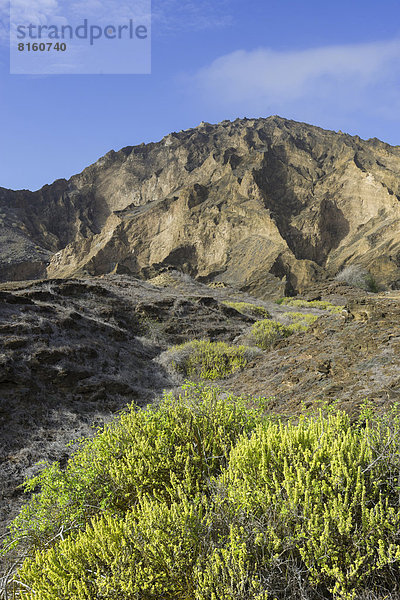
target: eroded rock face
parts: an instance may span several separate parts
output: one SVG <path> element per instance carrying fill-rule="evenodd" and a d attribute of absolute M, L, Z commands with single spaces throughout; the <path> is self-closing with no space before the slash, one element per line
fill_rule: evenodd
<path fill-rule="evenodd" d="M 44 277 L 68 277 L 86 273 L 92 276 L 115 271 L 149 279 L 170 266 L 204 281 L 222 281 L 260 296 L 301 291 L 336 274 L 343 266 L 355 263 L 369 269 L 378 282 L 393 288 L 400 288 L 400 149 L 375 140 L 364 141 L 358 138 L 275 117 L 266 119 L 225 121 L 217 125 L 203 124 L 194 129 L 168 135 L 160 142 L 112 151 L 69 181 L 61 180 L 36 192 L 0 190 L 1 250 L 0 278 L 4 280 Z"/>

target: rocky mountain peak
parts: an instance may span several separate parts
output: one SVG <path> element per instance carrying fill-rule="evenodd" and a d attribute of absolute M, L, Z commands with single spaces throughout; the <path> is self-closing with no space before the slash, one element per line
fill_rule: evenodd
<path fill-rule="evenodd" d="M 12 280 L 104 274 L 119 271 L 142 279 L 172 268 L 186 272 L 202 281 L 220 281 L 260 295 L 301 292 L 315 282 L 333 277 L 345 266 L 355 264 L 368 269 L 378 282 L 394 289 L 400 285 L 399 197 L 400 149 L 374 139 L 367 140 L 274 116 L 266 118 L 225 121 L 215 125 L 203 122 L 193 129 L 168 134 L 159 142 L 126 147 L 117 152 L 113 150 L 70 180 L 59 180 L 35 192 L 0 189 L 0 280 Z"/>

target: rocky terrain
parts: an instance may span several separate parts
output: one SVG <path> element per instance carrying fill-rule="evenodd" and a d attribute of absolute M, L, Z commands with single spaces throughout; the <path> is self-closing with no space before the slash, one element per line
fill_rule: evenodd
<path fill-rule="evenodd" d="M 159 396 L 164 389 L 178 388 L 184 377 L 166 371 L 158 357 L 170 346 L 196 339 L 234 343 L 246 343 L 251 326 L 260 318 L 242 313 L 224 303 L 231 301 L 251 302 L 268 310 L 272 318 L 282 321 L 293 308 L 253 297 L 237 288 L 205 285 L 173 270 L 148 282 L 118 274 L 90 278 L 3 283 L 0 287 L 0 425 L 1 429 L 0 458 L 0 519 L 4 526 L 17 511 L 23 498 L 21 490 L 15 489 L 25 477 L 34 474 L 39 460 L 59 460 L 63 465 L 73 449 L 67 442 L 94 433 L 93 426 L 101 426 L 131 402 L 141 406 Z M 365 399 L 372 400 L 379 409 L 384 410 L 400 397 L 400 345 L 399 292 L 372 294 L 344 284 L 329 283 L 309 293 L 307 298 L 328 300 L 345 308 L 336 315 L 314 308 L 299 308 L 294 310 L 319 316 L 309 330 L 278 342 L 275 347 L 256 356 L 247 366 L 230 377 L 211 383 L 238 395 L 268 397 L 268 410 L 285 414 L 294 414 L 315 406 L 322 401 L 335 402 L 355 416 Z"/>
<path fill-rule="evenodd" d="M 279 342 L 273 350 L 260 357 L 244 371 L 233 375 L 226 387 L 237 394 L 268 395 L 271 399 L 270 410 L 291 415 L 298 414 L 323 403 L 334 404 L 355 417 L 359 415 L 359 408 L 366 401 L 370 401 L 376 410 L 383 411 L 400 400 L 400 293 L 391 296 L 369 297 L 354 299 L 341 298 L 345 305 L 342 315 L 326 315 L 319 318 L 307 333 L 294 336 Z"/>
<path fill-rule="evenodd" d="M 357 263 L 368 269 L 378 282 L 394 289 L 400 286 L 399 198 L 400 150 L 375 139 L 364 141 L 359 138 L 275 117 L 265 119 L 225 121 L 217 125 L 203 123 L 195 129 L 170 134 L 159 142 L 111 151 L 97 162 L 69 180 L 59 180 L 36 192 L 0 190 L 0 277 L 3 281 L 105 274 L 115 272 L 148 279 L 168 268 L 176 268 L 205 282 L 220 281 L 264 297 L 304 291 L 310 285 L 336 275 L 344 266 Z"/>
<path fill-rule="evenodd" d="M 0 521 L 8 518 L 13 510 L 12 498 L 16 495 L 15 485 L 23 480 L 37 461 L 44 459 L 65 461 L 69 452 L 66 442 L 93 433 L 92 425 L 101 425 L 132 401 L 141 406 L 177 383 L 154 359 L 170 345 L 198 338 L 231 341 L 255 320 L 227 307 L 215 298 L 217 292 L 198 284 L 185 282 L 181 293 L 173 287 L 161 287 L 115 274 L 104 279 L 80 280 L 49 280 L 25 284 L 2 284 L 0 291 L 0 493 Z"/>

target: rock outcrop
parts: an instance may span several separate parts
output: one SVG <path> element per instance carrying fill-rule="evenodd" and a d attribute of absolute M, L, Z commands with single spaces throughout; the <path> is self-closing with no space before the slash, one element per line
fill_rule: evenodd
<path fill-rule="evenodd" d="M 393 289 L 400 288 L 400 149 L 374 139 L 366 140 L 275 117 L 265 119 L 225 121 L 217 125 L 203 123 L 195 129 L 170 134 L 159 142 L 112 151 L 69 181 L 60 180 L 36 192 L 0 190 L 0 280 L 12 280 L 97 275 L 112 272 L 130 274 L 146 280 L 169 268 L 177 269 L 206 282 L 220 281 L 260 296 L 279 295 L 305 291 L 309 286 L 335 276 L 346 265 L 357 264 L 369 270 L 377 282 Z"/>

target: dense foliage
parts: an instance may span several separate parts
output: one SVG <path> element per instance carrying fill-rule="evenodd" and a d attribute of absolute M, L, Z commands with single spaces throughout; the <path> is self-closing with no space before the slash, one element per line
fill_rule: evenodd
<path fill-rule="evenodd" d="M 298 331 L 306 331 L 308 327 L 312 324 L 317 320 L 318 316 L 308 313 L 290 312 L 286 312 L 284 316 L 291 321 L 291 328 L 293 332 Z"/>
<path fill-rule="evenodd" d="M 279 340 L 289 336 L 293 333 L 289 327 L 277 321 L 270 319 L 264 319 L 254 323 L 251 329 L 251 333 L 255 344 L 262 349 L 265 350 L 270 348 Z"/>
<path fill-rule="evenodd" d="M 251 431 L 259 417 L 258 409 L 249 410 L 244 402 L 230 397 L 224 400 L 218 399 L 218 390 L 187 383 L 178 399 L 171 394 L 165 394 L 159 405 L 152 405 L 140 410 L 133 406 L 90 440 L 83 440 L 64 470 L 56 463 L 45 466 L 39 475 L 29 480 L 25 486 L 27 491 L 39 489 L 11 525 L 11 537 L 14 545 L 27 543 L 35 549 L 44 547 L 52 538 L 83 528 L 92 516 L 108 511 L 115 515 L 122 515 L 143 495 L 150 494 L 159 500 L 170 502 L 176 498 L 178 488 L 190 495 L 201 491 L 207 478 L 220 472 L 232 445 L 243 431 Z"/>
<path fill-rule="evenodd" d="M 367 409 L 355 425 L 343 412 L 320 413 L 284 423 L 263 414 L 257 401 L 231 397 L 222 398 L 219 389 L 187 384 L 178 398 L 167 394 L 158 405 L 141 411 L 133 408 L 89 441 L 84 442 L 63 471 L 56 465 L 48 466 L 27 487 L 40 488 L 13 523 L 9 539 L 30 555 L 16 575 L 17 596 L 26 600 L 257 600 L 293 598 L 357 598 L 366 590 L 381 598 L 400 589 L 399 418 L 375 419 Z"/>

